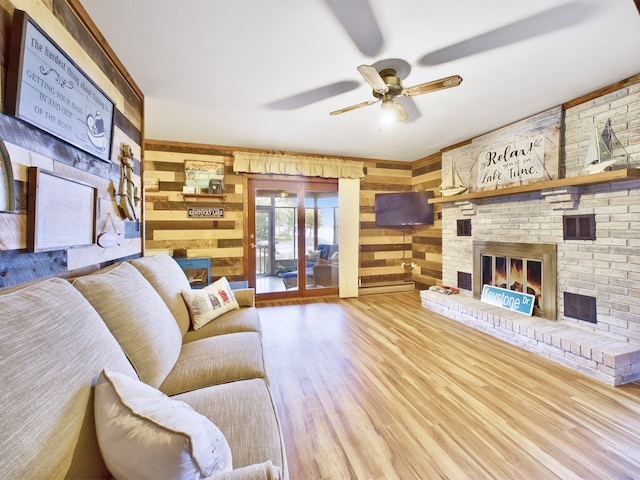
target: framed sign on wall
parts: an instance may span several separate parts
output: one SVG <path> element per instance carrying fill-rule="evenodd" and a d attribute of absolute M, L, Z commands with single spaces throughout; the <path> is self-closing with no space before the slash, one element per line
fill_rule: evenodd
<path fill-rule="evenodd" d="M 115 104 L 58 46 L 24 11 L 15 10 L 9 53 L 5 102 L 5 113 L 16 117 L 48 133 L 105 161 L 110 161 Z"/>
<path fill-rule="evenodd" d="M 470 172 L 470 192 L 493 190 L 513 186 L 559 179 L 560 138 L 562 115 L 562 108 L 558 106 L 525 119 L 473 139 L 470 150 L 473 162 Z"/>
<path fill-rule="evenodd" d="M 96 221 L 97 191 L 95 187 L 48 172 L 37 167 L 29 167 L 28 172 L 27 233 L 27 251 L 34 252 L 57 250 L 73 247 L 91 245 L 96 242 Z"/>
<path fill-rule="evenodd" d="M 213 194 L 222 194 L 224 189 L 224 162 L 218 162 L 191 160 L 184 160 L 185 172 L 185 189 L 182 190 L 186 193 L 193 193 L 198 194 L 202 193 Z"/>

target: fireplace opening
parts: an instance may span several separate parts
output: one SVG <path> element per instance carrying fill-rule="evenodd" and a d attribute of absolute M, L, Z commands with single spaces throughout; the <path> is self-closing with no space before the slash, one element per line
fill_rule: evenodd
<path fill-rule="evenodd" d="M 481 259 L 481 271 L 482 285 L 486 284 L 496 286 L 514 291 L 533 295 L 535 298 L 534 308 L 539 308 L 541 304 L 541 299 L 543 290 L 542 281 L 542 262 L 538 260 L 482 254 Z"/>
<path fill-rule="evenodd" d="M 497 242 L 474 242 L 474 270 L 473 293 L 476 298 L 480 298 L 482 287 L 486 284 L 533 295 L 535 297 L 534 314 L 552 320 L 556 320 L 556 246 L 551 244 L 536 244 Z"/>

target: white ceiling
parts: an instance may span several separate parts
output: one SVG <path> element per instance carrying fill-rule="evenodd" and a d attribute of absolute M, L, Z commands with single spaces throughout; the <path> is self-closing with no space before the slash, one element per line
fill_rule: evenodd
<path fill-rule="evenodd" d="M 411 161 L 557 105 L 640 72 L 640 16 L 633 0 L 279 0 L 80 0 L 145 96 L 145 138 L 298 152 Z M 372 92 L 355 67 L 393 58 L 400 59 L 411 66 L 403 85 L 410 86 L 459 73 L 464 79 L 460 86 L 414 97 L 412 121 L 381 128 L 379 103 L 333 117 L 328 112 L 372 99 Z M 333 86 L 343 92 L 313 102 L 312 90 L 322 97 Z"/>

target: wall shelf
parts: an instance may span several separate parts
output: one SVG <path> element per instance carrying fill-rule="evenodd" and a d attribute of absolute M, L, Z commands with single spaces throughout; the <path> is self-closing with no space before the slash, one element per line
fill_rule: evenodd
<path fill-rule="evenodd" d="M 222 194 L 205 194 L 199 193 L 201 194 L 189 193 L 183 193 L 184 200 L 185 199 L 191 198 L 196 199 L 219 199 L 224 200 L 226 195 Z"/>
<path fill-rule="evenodd" d="M 428 204 L 439 204 L 502 196 L 532 192 L 561 187 L 574 186 L 582 186 L 613 182 L 636 179 L 640 179 L 640 169 L 636 168 L 624 168 L 596 174 L 565 178 L 510 187 L 503 188 L 495 190 L 475 192 L 445 197 L 439 197 L 428 199 Z"/>

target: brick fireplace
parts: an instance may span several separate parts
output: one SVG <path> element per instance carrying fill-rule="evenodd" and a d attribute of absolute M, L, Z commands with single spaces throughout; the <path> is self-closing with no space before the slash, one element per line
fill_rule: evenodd
<path fill-rule="evenodd" d="M 633 83 L 599 96 L 593 96 L 562 110 L 562 121 L 553 126 L 560 132 L 556 145 L 551 134 L 546 136 L 545 169 L 547 148 L 559 148 L 558 175 L 553 179 L 530 184 L 433 199 L 442 209 L 442 285 L 460 286 L 460 294 L 446 295 L 427 290 L 421 292 L 423 306 L 612 385 L 618 385 L 640 379 L 640 169 L 640 121 L 640 83 Z M 540 288 L 539 298 L 540 308 L 535 316 L 528 316 L 483 303 L 479 297 L 483 282 L 525 291 Z M 588 176 L 583 170 L 594 121 L 599 124 L 610 124 L 617 137 L 611 148 L 618 161 L 612 171 Z M 442 165 L 455 166 L 464 184 L 468 186 L 481 157 L 474 140 L 442 152 Z M 523 131 L 537 133 L 539 126 L 535 116 L 508 127 L 514 135 L 521 136 Z M 524 245 L 555 255 L 555 262 L 542 256 L 516 249 Z M 542 287 L 536 287 L 537 261 L 542 264 Z M 506 138 L 490 132 L 488 144 L 495 144 L 495 138 Z"/>
<path fill-rule="evenodd" d="M 456 286 L 461 272 L 472 275 L 472 290 L 461 289 L 459 295 L 444 295 L 430 291 L 421 292 L 422 303 L 425 307 L 579 371 L 611 385 L 618 385 L 640 379 L 640 227 L 640 179 L 600 183 L 583 186 L 550 188 L 526 193 L 442 203 L 443 257 L 442 285 Z M 537 261 L 542 263 L 542 289 L 539 295 L 541 307 L 536 316 L 530 317 L 479 302 L 479 294 L 483 281 L 510 288 L 533 289 L 538 268 Z M 595 240 L 565 240 L 565 216 L 595 214 Z M 575 318 L 565 305 L 566 293 L 592 299 L 597 314 L 595 323 Z M 458 219 L 471 219 L 470 235 L 459 236 Z M 529 260 L 534 271 L 530 281 L 526 277 Z M 491 267 L 490 273 L 482 268 L 483 262 Z"/>

